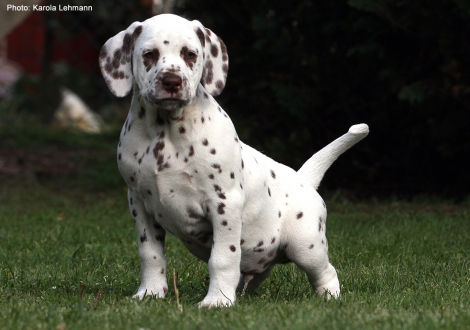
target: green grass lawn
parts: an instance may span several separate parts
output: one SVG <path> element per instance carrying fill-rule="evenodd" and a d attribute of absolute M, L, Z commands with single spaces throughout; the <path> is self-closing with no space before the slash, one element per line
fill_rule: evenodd
<path fill-rule="evenodd" d="M 197 303 L 203 299 L 209 284 L 207 265 L 197 260 L 170 234 L 165 244 L 169 265 L 169 292 L 165 300 L 149 298 L 139 302 L 130 298 L 140 284 L 140 267 L 133 223 L 127 209 L 125 186 L 114 178 L 114 137 L 109 137 L 113 148 L 98 144 L 102 161 L 83 161 L 86 173 L 71 179 L 31 180 L 0 178 L 0 329 L 397 329 L 470 329 L 470 216 L 468 204 L 422 201 L 414 203 L 394 202 L 347 203 L 327 200 L 329 211 L 327 231 L 332 263 L 337 268 L 342 288 L 341 299 L 326 301 L 313 293 L 304 274 L 292 264 L 277 266 L 267 281 L 252 295 L 238 296 L 235 307 L 198 310 Z M 182 311 L 178 308 L 171 276 L 174 269 L 176 273 Z M 103 183 L 98 180 L 100 171 L 107 171 Z M 38 144 L 27 142 L 22 148 L 36 148 Z M 70 145 L 52 141 L 61 148 L 71 149 Z"/>

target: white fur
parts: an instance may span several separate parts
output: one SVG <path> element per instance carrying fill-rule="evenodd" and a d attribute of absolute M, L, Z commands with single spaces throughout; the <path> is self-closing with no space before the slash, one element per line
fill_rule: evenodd
<path fill-rule="evenodd" d="M 325 234 L 326 206 L 315 189 L 329 166 L 341 153 L 367 135 L 367 125 L 353 126 L 348 133 L 312 157 L 298 172 L 273 160 L 241 142 L 229 117 L 211 96 L 219 94 L 225 85 L 228 59 L 223 43 L 214 33 L 206 29 L 198 21 L 189 21 L 174 15 L 158 15 L 141 23 L 137 22 L 111 39 L 104 45 L 100 58 L 100 66 L 110 89 L 118 96 L 124 96 L 134 85 L 134 94 L 129 115 L 122 130 L 118 150 L 118 163 L 121 173 L 129 188 L 129 206 L 136 225 L 143 281 L 134 297 L 142 299 L 146 294 L 163 298 L 168 290 L 166 275 L 167 264 L 164 252 L 164 233 L 169 232 L 177 236 L 194 255 L 208 263 L 210 278 L 209 291 L 199 306 L 231 306 L 236 300 L 236 287 L 254 289 L 267 277 L 275 264 L 293 261 L 305 271 L 314 289 L 320 294 L 326 293 L 338 298 L 340 287 L 336 272 L 328 259 L 328 246 Z M 152 65 L 148 66 L 148 51 L 157 49 L 159 55 Z M 123 47 L 125 37 L 132 44 Z M 165 85 L 171 79 L 177 85 Z"/>

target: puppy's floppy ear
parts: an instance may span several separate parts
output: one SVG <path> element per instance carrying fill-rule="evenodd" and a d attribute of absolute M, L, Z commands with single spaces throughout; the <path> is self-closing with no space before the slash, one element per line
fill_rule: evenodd
<path fill-rule="evenodd" d="M 139 22 L 135 22 L 126 29 L 115 36 L 111 38 L 105 43 L 101 49 L 99 59 L 100 68 L 103 76 L 108 86 L 114 95 L 121 97 L 126 96 L 132 88 L 133 81 L 132 62 L 132 56 L 136 40 L 142 32 L 142 24 Z"/>
<path fill-rule="evenodd" d="M 201 83 L 211 95 L 216 96 L 221 93 L 225 86 L 228 70 L 228 56 L 227 49 L 223 41 L 214 33 L 210 30 L 205 28 L 199 21 L 195 20 L 192 23 L 202 45 L 204 60 L 204 66 L 201 81 Z"/>

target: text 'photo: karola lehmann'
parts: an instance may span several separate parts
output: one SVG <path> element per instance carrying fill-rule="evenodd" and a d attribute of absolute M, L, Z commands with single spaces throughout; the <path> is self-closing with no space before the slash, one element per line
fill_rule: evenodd
<path fill-rule="evenodd" d="M 37 5 L 39 4 L 31 5 L 20 5 L 6 4 L 6 11 L 91 11 L 93 10 L 92 6 L 65 5 Z"/>

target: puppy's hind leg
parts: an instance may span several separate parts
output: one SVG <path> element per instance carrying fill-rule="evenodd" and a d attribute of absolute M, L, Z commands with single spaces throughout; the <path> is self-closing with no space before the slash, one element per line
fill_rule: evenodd
<path fill-rule="evenodd" d="M 328 298 L 333 297 L 338 298 L 340 294 L 340 285 L 335 268 L 330 263 L 328 257 L 328 250 L 326 238 L 323 234 L 319 238 L 310 226 L 303 226 L 305 227 L 297 231 L 295 240 L 299 244 L 291 244 L 286 249 L 286 254 L 288 258 L 306 272 L 308 279 L 312 286 L 319 295 L 327 294 Z"/>
<path fill-rule="evenodd" d="M 326 293 L 329 300 L 331 297 L 338 298 L 340 294 L 340 285 L 335 268 L 328 262 L 327 268 L 323 270 L 318 278 L 318 274 L 311 274 L 306 271 L 308 277 L 311 284 L 315 289 L 317 293 L 321 296 Z"/>

